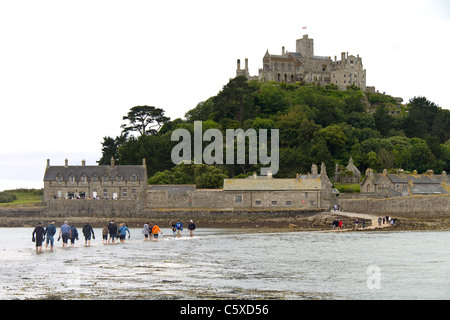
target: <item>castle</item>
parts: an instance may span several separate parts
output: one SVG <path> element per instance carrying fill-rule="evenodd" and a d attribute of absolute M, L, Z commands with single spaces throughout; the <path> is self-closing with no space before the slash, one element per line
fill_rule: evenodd
<path fill-rule="evenodd" d="M 302 39 L 296 39 L 296 52 L 288 52 L 283 45 L 281 55 L 270 54 L 267 50 L 263 58 L 263 68 L 259 70 L 259 75 L 255 76 L 250 76 L 248 69 L 248 58 L 245 59 L 245 66 L 242 70 L 238 59 L 237 64 L 236 76 L 244 76 L 250 80 L 269 81 L 290 83 L 301 82 L 313 82 L 322 85 L 335 84 L 339 90 L 346 90 L 347 86 L 354 85 L 358 86 L 363 91 L 375 91 L 375 87 L 366 87 L 366 71 L 363 67 L 362 60 L 359 56 L 350 55 L 344 52 L 341 53 L 341 60 L 338 61 L 336 55 L 332 61 L 331 57 L 314 55 L 314 41 L 305 34 Z"/>

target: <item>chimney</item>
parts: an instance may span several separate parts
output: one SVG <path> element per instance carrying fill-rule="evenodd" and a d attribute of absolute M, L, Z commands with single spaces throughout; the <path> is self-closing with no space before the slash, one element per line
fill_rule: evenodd
<path fill-rule="evenodd" d="M 240 59 L 237 59 L 237 70 L 241 70 L 240 67 Z"/>
<path fill-rule="evenodd" d="M 50 159 L 47 159 L 47 167 L 50 167 Z"/>
<path fill-rule="evenodd" d="M 111 167 L 114 167 L 115 166 L 115 162 L 114 157 L 111 157 Z"/>
<path fill-rule="evenodd" d="M 282 46 L 282 55 L 286 54 L 285 53 L 285 48 L 286 47 Z"/>
<path fill-rule="evenodd" d="M 313 175 L 317 175 L 318 173 L 318 168 L 316 164 L 312 164 L 311 170 L 311 174 Z"/>
<path fill-rule="evenodd" d="M 345 61 L 345 52 L 342 52 L 341 55 L 341 62 L 344 63 Z"/>
<path fill-rule="evenodd" d="M 67 169 L 68 165 L 68 160 L 66 157 L 65 162 L 65 166 Z"/>
<path fill-rule="evenodd" d="M 86 164 L 86 162 L 83 158 L 82 163 L 83 168 Z"/>
<path fill-rule="evenodd" d="M 245 70 L 248 74 L 248 58 L 245 58 Z"/>
<path fill-rule="evenodd" d="M 432 176 L 434 175 L 434 171 L 430 169 L 426 171 L 426 174 L 431 177 Z"/>
<path fill-rule="evenodd" d="M 145 166 L 146 166 L 146 158 L 143 158 L 142 161 L 142 165 Z"/>
<path fill-rule="evenodd" d="M 322 162 L 321 167 L 321 173 L 320 171 L 321 176 L 325 176 L 327 175 L 326 171 L 326 167 L 324 162 Z"/>
<path fill-rule="evenodd" d="M 383 175 L 386 176 L 388 172 L 387 169 L 384 169 L 383 171 Z"/>
<path fill-rule="evenodd" d="M 253 178 L 256 179 L 257 179 L 257 174 L 255 170 L 253 173 Z"/>

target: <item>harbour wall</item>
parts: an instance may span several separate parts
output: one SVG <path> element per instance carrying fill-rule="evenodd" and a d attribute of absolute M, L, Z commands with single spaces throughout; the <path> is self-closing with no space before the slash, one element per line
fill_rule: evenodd
<path fill-rule="evenodd" d="M 450 194 L 448 195 L 436 195 L 418 196 L 393 198 L 373 199 L 341 199 L 340 202 L 341 208 L 345 211 L 350 212 L 371 214 L 380 215 L 407 215 L 411 214 L 430 215 L 435 215 L 450 214 Z"/>

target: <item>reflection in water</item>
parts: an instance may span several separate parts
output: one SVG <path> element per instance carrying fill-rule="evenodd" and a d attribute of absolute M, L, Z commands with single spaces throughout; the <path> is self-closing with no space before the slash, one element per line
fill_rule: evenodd
<path fill-rule="evenodd" d="M 91 242 L 91 247 L 85 247 L 82 236 L 74 248 L 61 248 L 61 242 L 57 242 L 54 252 L 35 253 L 31 237 L 32 228 L 2 228 L 0 233 L 1 299 L 185 299 L 406 299 L 450 299 L 450 279 L 447 275 L 450 265 L 448 250 L 450 242 L 450 232 L 365 232 L 332 233 L 310 232 L 282 233 L 245 233 L 239 230 L 198 229 L 192 239 L 186 231 L 182 238 L 173 238 L 169 229 L 163 229 L 164 237 L 156 241 L 145 241 L 140 229 L 130 229 L 132 238 L 123 244 L 105 245 L 101 243 L 101 229 L 95 229 L 96 239 Z M 375 276 L 378 281 L 378 289 L 371 286 Z M 379 270 L 378 274 L 369 271 Z"/>

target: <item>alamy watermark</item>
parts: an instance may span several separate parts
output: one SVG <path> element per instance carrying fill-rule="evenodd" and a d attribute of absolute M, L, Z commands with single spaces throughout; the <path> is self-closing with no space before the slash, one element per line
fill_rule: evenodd
<path fill-rule="evenodd" d="M 268 154 L 268 129 L 259 129 L 258 132 L 254 129 L 249 129 L 245 131 L 242 129 L 226 129 L 225 140 L 225 164 L 246 164 L 246 138 L 248 138 L 248 164 L 258 164 L 258 156 L 260 165 L 269 165 L 269 167 L 262 167 L 260 173 L 262 175 L 266 175 L 270 172 L 274 175 L 279 171 L 279 129 L 270 129 L 270 157 Z M 173 163 L 178 164 L 182 162 L 188 164 L 224 164 L 224 138 L 222 132 L 218 129 L 208 129 L 203 134 L 202 121 L 194 121 L 194 135 L 193 139 L 194 149 L 192 162 L 192 141 L 190 132 L 186 129 L 176 129 L 172 134 L 171 141 L 181 141 L 172 149 L 171 158 Z M 211 141 L 203 151 L 203 141 L 207 142 Z M 237 154 L 235 157 L 235 141 Z"/>

